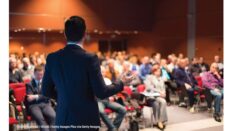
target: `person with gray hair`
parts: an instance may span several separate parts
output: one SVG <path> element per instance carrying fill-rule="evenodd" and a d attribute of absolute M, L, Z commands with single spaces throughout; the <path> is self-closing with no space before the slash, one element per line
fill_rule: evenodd
<path fill-rule="evenodd" d="M 31 80 L 33 76 L 34 72 L 34 67 L 30 62 L 29 58 L 26 57 L 22 59 L 23 65 L 22 69 L 20 70 L 22 73 L 24 81 L 26 79 L 27 79 Z"/>
<path fill-rule="evenodd" d="M 17 62 L 16 58 L 12 57 L 11 57 L 9 61 L 9 83 L 18 83 L 23 82 L 22 76 L 21 72 L 17 69 Z"/>

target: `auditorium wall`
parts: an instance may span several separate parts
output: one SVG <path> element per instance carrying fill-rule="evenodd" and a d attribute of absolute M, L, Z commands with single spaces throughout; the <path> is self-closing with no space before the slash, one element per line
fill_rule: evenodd
<path fill-rule="evenodd" d="M 13 38 L 9 40 L 9 52 L 12 53 L 17 53 L 21 54 L 23 53 L 32 54 L 36 52 L 41 53 L 47 53 L 45 54 L 61 49 L 65 46 L 66 42 L 64 39 L 65 38 L 58 37 L 52 38 L 48 38 L 46 39 L 46 43 L 44 43 L 43 39 L 34 38 L 30 39 L 22 38 Z M 85 42 L 84 45 L 85 50 L 86 50 L 90 52 L 97 52 L 98 50 L 98 41 L 96 40 L 91 40 L 93 41 Z"/>
<path fill-rule="evenodd" d="M 174 53 L 178 54 L 179 53 L 187 54 L 187 21 L 186 17 L 187 15 L 187 0 L 176 0 L 170 1 L 158 0 L 155 4 L 154 11 L 154 15 L 153 19 L 154 23 L 152 28 L 151 31 L 145 32 L 141 32 L 141 34 L 130 39 L 129 44 L 129 50 L 136 53 L 150 55 L 150 54 L 155 52 L 159 52 L 165 57 L 169 54 Z"/>
<path fill-rule="evenodd" d="M 97 4 L 93 1 L 89 0 L 83 1 L 79 0 L 75 1 L 69 0 L 68 1 L 62 0 L 55 2 L 40 1 L 40 5 L 37 1 L 26 2 L 14 0 L 10 1 L 10 12 L 14 13 L 10 15 L 10 28 L 24 27 L 36 30 L 40 27 L 49 28 L 59 30 L 63 28 L 63 22 L 66 17 L 74 14 L 82 16 L 86 19 L 89 31 L 93 31 L 95 29 L 106 31 L 123 30 L 127 30 L 132 31 L 136 30 L 140 33 L 136 35 L 132 35 L 127 38 L 128 48 L 128 52 L 135 53 L 139 55 L 150 55 L 155 52 L 160 52 L 165 57 L 171 53 L 180 53 L 187 54 L 187 17 L 188 5 L 187 0 L 174 0 L 170 1 L 162 0 L 149 0 L 145 2 L 135 1 L 133 5 L 130 1 L 118 2 L 116 1 L 112 3 L 107 0 L 102 0 Z M 212 62 L 214 54 L 223 57 L 223 0 L 196 0 L 196 44 L 195 53 L 197 57 L 204 56 L 208 63 Z M 64 39 L 57 38 L 56 40 L 49 40 L 49 36 L 45 44 L 42 39 L 35 40 L 16 39 L 14 38 L 10 39 L 10 51 L 20 50 L 21 46 L 23 46 L 25 52 L 44 51 L 48 52 L 56 50 L 64 46 Z M 92 42 L 85 43 L 85 48 L 89 51 L 94 52 L 98 51 L 98 40 L 93 38 Z M 16 12 L 28 12 L 28 17 L 23 14 L 14 14 Z M 118 10 L 119 7 L 122 10 Z"/>
<path fill-rule="evenodd" d="M 221 58 L 223 58 L 223 53 L 224 55 L 223 48 L 223 0 L 197 0 L 196 21 L 196 56 L 204 56 L 207 61 L 209 63 L 213 61 L 213 56 L 216 55 L 220 55 Z"/>
<path fill-rule="evenodd" d="M 132 37 L 129 41 L 128 48 L 130 52 L 138 53 L 144 55 L 149 55 L 154 52 L 160 52 L 165 57 L 171 53 L 183 53 L 185 56 L 187 53 L 187 17 L 187 0 L 180 0 L 168 1 L 160 0 L 156 2 L 155 12 L 154 23 L 153 29 L 149 32 L 141 32 L 141 34 L 137 36 Z M 197 0 L 196 7 L 196 44 L 195 53 L 196 57 L 204 57 L 207 63 L 212 63 L 214 55 L 218 55 L 223 58 L 223 0 Z"/>

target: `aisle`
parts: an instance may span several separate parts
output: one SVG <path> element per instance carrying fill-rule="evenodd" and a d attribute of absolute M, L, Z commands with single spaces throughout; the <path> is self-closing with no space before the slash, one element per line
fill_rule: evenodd
<path fill-rule="evenodd" d="M 223 131 L 223 122 L 220 123 L 215 121 L 211 116 L 211 114 L 206 111 L 192 114 L 188 112 L 188 110 L 184 108 L 181 108 L 177 106 L 170 106 L 167 108 L 169 119 L 166 129 L 164 130 L 167 131 L 211 131 Z M 142 131 L 159 131 L 159 129 L 155 128 L 147 128 L 145 129 L 140 130 Z"/>

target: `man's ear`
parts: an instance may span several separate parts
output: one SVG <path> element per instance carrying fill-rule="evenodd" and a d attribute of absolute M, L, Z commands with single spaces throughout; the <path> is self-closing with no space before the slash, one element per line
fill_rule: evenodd
<path fill-rule="evenodd" d="M 85 40 L 87 35 L 87 33 L 84 33 L 84 35 L 81 41 L 82 41 L 82 44 Z"/>
<path fill-rule="evenodd" d="M 65 31 L 64 30 L 63 34 L 65 38 L 66 39 L 67 39 Z"/>

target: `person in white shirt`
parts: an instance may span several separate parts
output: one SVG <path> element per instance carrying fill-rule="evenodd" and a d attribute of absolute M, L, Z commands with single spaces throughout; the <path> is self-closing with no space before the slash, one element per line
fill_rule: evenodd
<path fill-rule="evenodd" d="M 221 61 L 220 56 L 216 55 L 215 57 L 214 55 L 214 62 L 217 63 L 219 70 L 222 70 L 223 68 L 223 63 Z"/>

